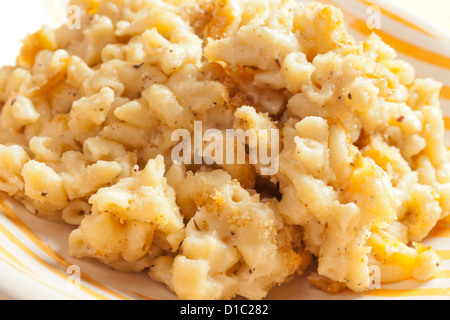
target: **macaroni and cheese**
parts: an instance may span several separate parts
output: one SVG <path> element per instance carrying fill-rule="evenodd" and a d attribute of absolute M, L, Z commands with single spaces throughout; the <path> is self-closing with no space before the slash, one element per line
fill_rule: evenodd
<path fill-rule="evenodd" d="M 69 238 L 70 254 L 78 258 L 93 258 L 123 272 L 147 272 L 153 280 L 163 283 L 181 299 L 231 299 L 238 296 L 250 299 L 263 299 L 273 287 L 308 273 L 310 282 L 331 293 L 349 288 L 360 293 L 371 289 L 374 268 L 378 269 L 382 284 L 412 278 L 423 281 L 431 278 L 440 266 L 437 253 L 421 244 L 439 220 L 450 213 L 450 165 L 444 141 L 444 125 L 439 103 L 440 84 L 432 79 L 416 78 L 413 66 L 397 58 L 395 51 L 375 33 L 360 43 L 347 32 L 340 9 L 327 5 L 284 0 L 71 0 L 71 5 L 80 7 L 79 28 L 63 26 L 55 30 L 45 26 L 25 39 L 16 65 L 0 68 L 0 190 L 20 201 L 36 215 L 75 226 Z M 241 149 L 247 151 L 242 163 L 187 164 L 172 160 L 171 153 L 178 142 L 171 137 L 178 128 L 193 133 L 196 121 L 202 122 L 202 130 L 256 130 L 258 137 Z M 250 150 L 264 147 L 277 157 L 278 170 L 265 175 L 263 164 L 252 161 Z M 263 130 L 278 130 L 280 136 L 269 138 Z M 182 157 L 196 157 L 195 148 Z M 233 143 L 231 149 L 243 147 Z"/>

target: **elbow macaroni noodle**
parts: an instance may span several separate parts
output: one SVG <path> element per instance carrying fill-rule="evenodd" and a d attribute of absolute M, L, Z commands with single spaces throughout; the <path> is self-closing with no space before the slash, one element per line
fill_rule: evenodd
<path fill-rule="evenodd" d="M 444 142 L 444 125 L 438 99 L 441 83 L 416 77 L 412 66 L 396 57 L 395 51 L 374 34 L 364 42 L 358 42 L 347 33 L 340 9 L 315 3 L 300 4 L 293 0 L 148 0 L 110 1 L 72 0 L 71 8 L 81 15 L 76 29 L 71 24 L 55 30 L 45 27 L 25 39 L 16 65 L 0 68 L 0 190 L 21 201 L 37 215 L 75 226 L 69 238 L 70 254 L 77 258 L 92 257 L 120 271 L 147 272 L 152 279 L 163 283 L 181 299 L 230 299 L 237 296 L 253 299 L 263 299 L 274 285 L 285 283 L 317 261 L 317 271 L 309 276 L 309 281 L 330 293 L 348 288 L 358 293 L 372 289 L 374 270 L 383 284 L 411 278 L 424 281 L 434 276 L 440 263 L 435 251 L 420 244 L 439 220 L 450 213 L 450 167 Z"/>

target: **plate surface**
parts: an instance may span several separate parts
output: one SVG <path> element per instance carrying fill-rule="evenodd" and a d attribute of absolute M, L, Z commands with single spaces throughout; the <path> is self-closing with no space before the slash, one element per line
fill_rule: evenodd
<path fill-rule="evenodd" d="M 131 299 L 176 299 L 176 296 L 162 285 L 153 282 L 145 273 L 137 274 L 125 274 L 117 272 L 93 260 L 80 260 L 72 258 L 68 255 L 67 238 L 73 227 L 43 220 L 32 215 L 16 202 L 0 193 L 0 271 L 0 298 L 7 299 L 118 299 L 122 300 Z M 374 30 L 397 51 L 399 57 L 413 64 L 419 77 L 430 77 L 445 83 L 441 95 L 441 103 L 446 125 L 446 143 L 450 147 L 450 32 L 437 26 L 405 8 L 386 0 L 324 0 L 321 2 L 333 4 L 342 9 L 346 18 L 349 30 L 359 39 L 364 39 Z M 425 243 L 434 247 L 442 259 L 440 272 L 431 281 L 423 282 L 409 280 L 382 286 L 382 288 L 363 295 L 346 292 L 336 295 L 329 295 L 310 286 L 303 277 L 272 290 L 267 298 L 288 300 L 301 299 L 450 299 L 450 218 L 440 222 Z M 13 64 L 20 47 L 20 41 L 25 35 L 38 29 L 43 22 L 55 26 L 63 22 L 64 0 L 18 0 L 0 2 L 0 28 L 8 32 L 2 32 L 3 45 L 0 54 L 0 65 Z M 380 13 L 380 29 L 372 30 L 368 29 L 374 15 Z"/>

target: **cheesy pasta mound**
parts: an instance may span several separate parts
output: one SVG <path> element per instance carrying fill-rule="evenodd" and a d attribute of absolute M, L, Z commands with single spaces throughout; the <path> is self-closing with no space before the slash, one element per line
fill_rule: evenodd
<path fill-rule="evenodd" d="M 439 103 L 440 84 L 430 79 L 416 78 L 413 66 L 397 58 L 395 51 L 375 34 L 360 43 L 347 33 L 340 9 L 316 3 L 303 4 L 293 0 L 72 0 L 71 4 L 81 9 L 79 29 L 67 24 L 55 30 L 45 26 L 25 39 L 16 65 L 0 68 L 0 190 L 17 199 L 38 216 L 75 226 L 68 240 L 72 257 L 94 258 L 122 272 L 146 272 L 154 280 L 163 283 L 181 299 L 263 299 L 271 289 L 309 271 L 309 282 L 331 293 L 348 288 L 359 293 L 371 290 L 373 270 L 379 270 L 382 284 L 410 278 L 425 281 L 435 275 L 440 261 L 433 250 L 420 244 L 438 222 L 450 213 L 450 166 L 444 140 L 444 125 Z M 181 128 L 193 133 L 195 121 L 201 121 L 203 130 L 279 129 L 279 171 L 266 177 L 260 164 L 251 162 L 247 153 L 244 164 L 184 164 L 172 161 L 171 152 L 178 142 L 171 139 L 174 131 Z M 262 136 L 257 144 L 273 144 Z"/>

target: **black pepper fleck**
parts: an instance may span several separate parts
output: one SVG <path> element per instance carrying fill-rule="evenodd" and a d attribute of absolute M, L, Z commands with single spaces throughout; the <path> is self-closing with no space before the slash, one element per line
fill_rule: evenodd
<path fill-rule="evenodd" d="M 193 221 L 196 229 L 199 231 L 201 231 L 201 230 L 196 221 L 195 220 L 194 218 Z"/>
<path fill-rule="evenodd" d="M 145 64 L 143 63 L 137 65 L 133 65 L 133 68 L 138 69 L 140 68 Z"/>

